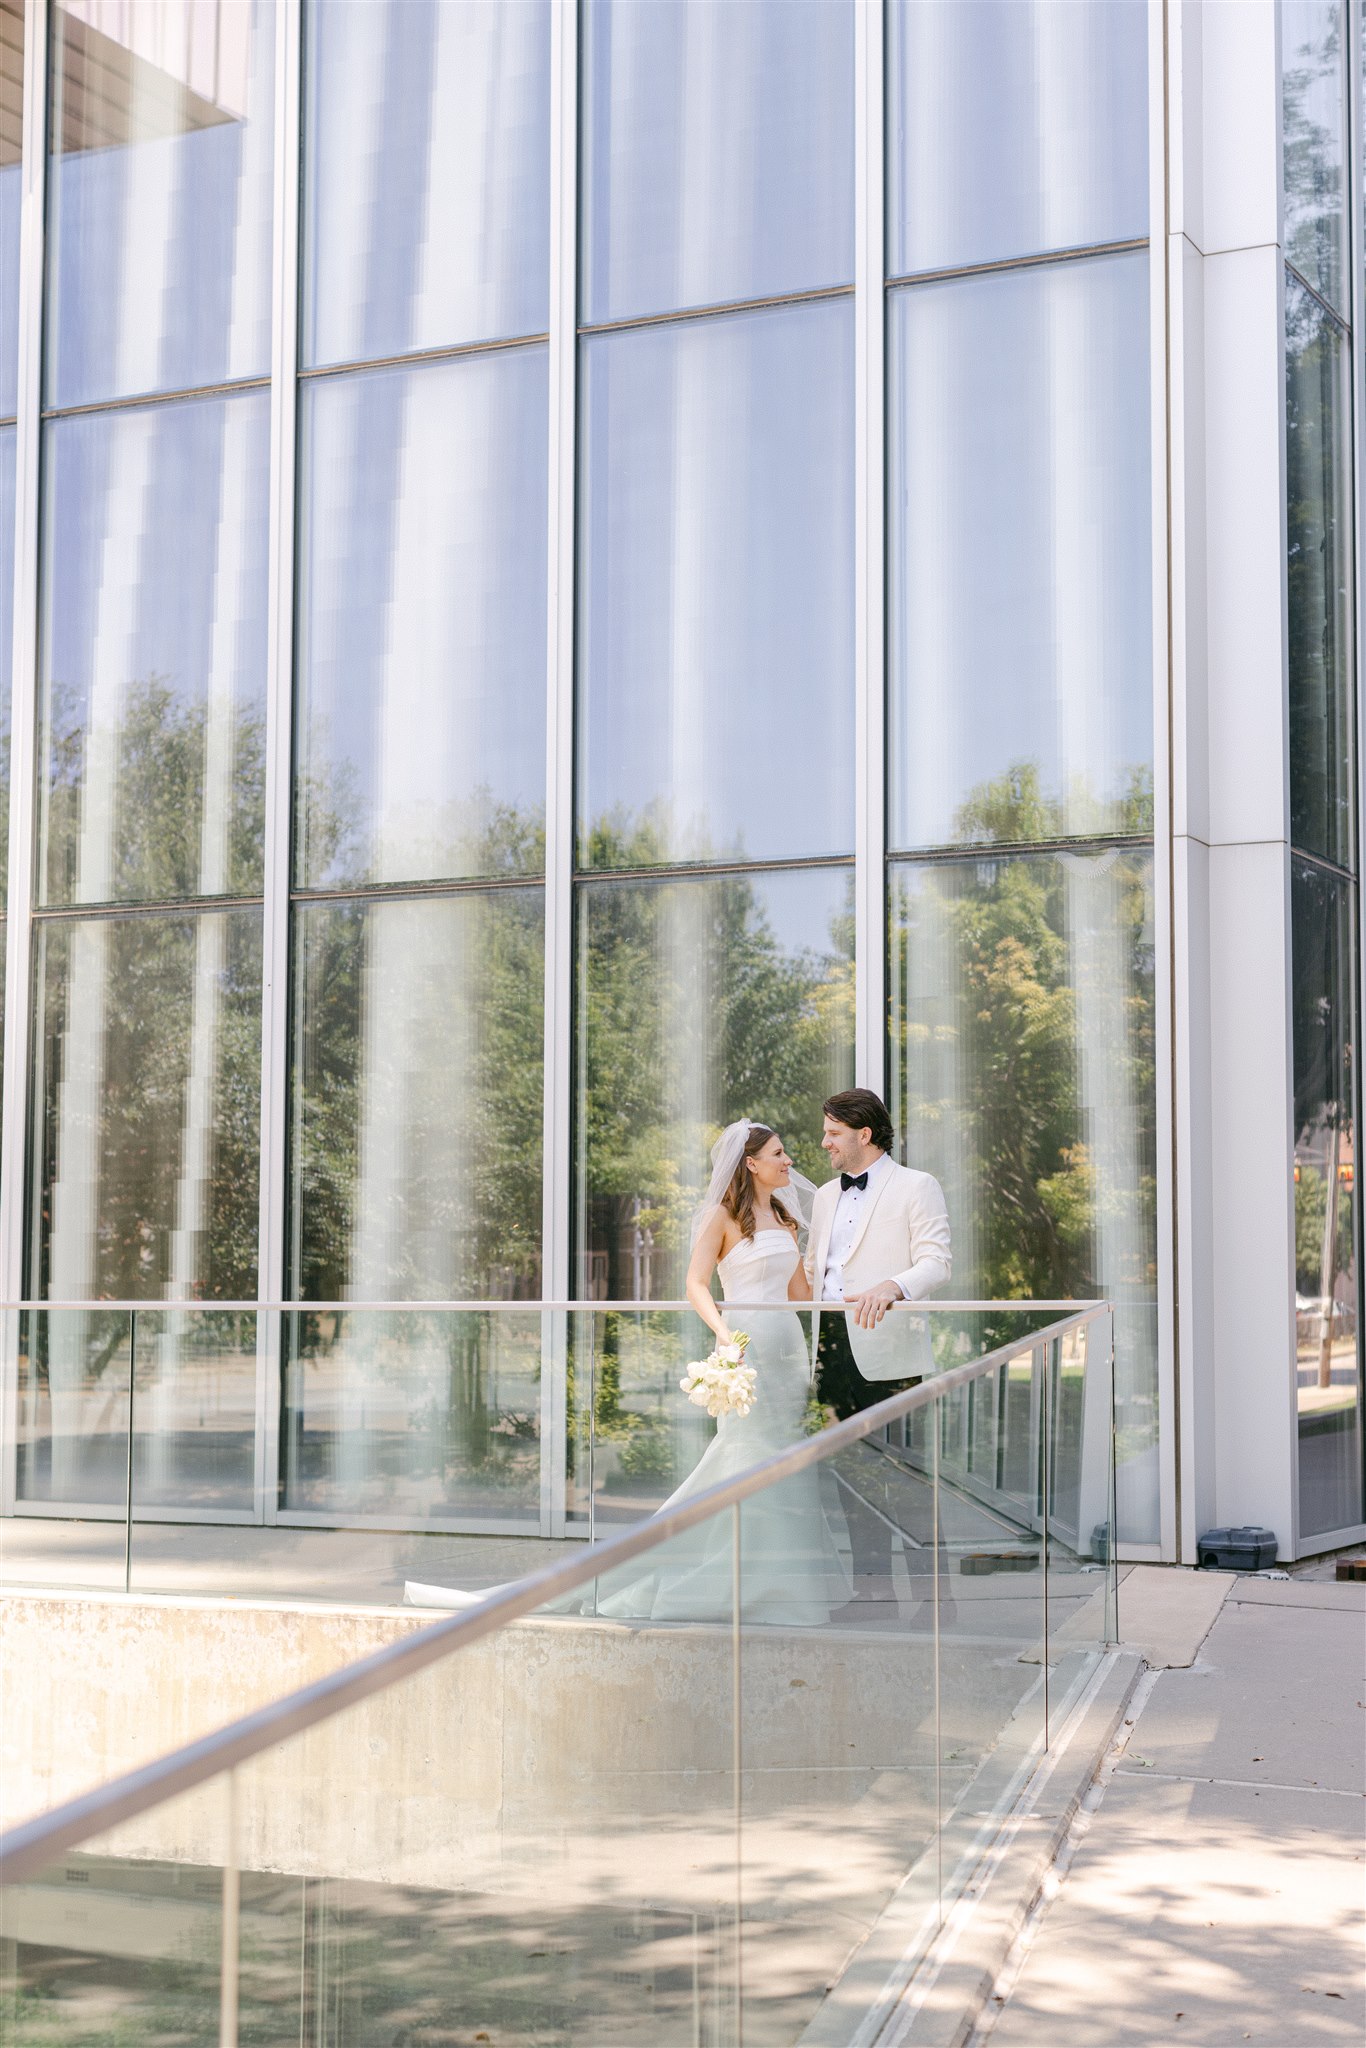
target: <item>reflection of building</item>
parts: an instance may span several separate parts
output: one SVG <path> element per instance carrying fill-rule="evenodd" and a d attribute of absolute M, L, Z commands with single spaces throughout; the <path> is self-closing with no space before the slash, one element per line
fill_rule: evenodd
<path fill-rule="evenodd" d="M 1270 1521 L 1287 1548 L 1324 1544 L 1363 1518 L 1354 1145 L 1359 964 L 1352 332 L 1362 288 L 1359 9 L 1331 0 L 1181 8 L 992 0 L 651 5 L 227 0 L 0 0 L 0 641 L 12 711 L 1 1243 L 7 1296 L 446 1299 L 676 1293 L 690 1203 L 715 1126 L 741 1111 L 772 1118 L 810 1170 L 822 1096 L 856 1074 L 886 1085 L 906 1151 L 949 1189 L 962 1295 L 1113 1295 L 1120 1304 L 1121 1535 L 1186 1559 L 1210 1522 Z M 304 1398 L 273 1343 L 227 1373 L 256 1422 L 217 1499 L 223 1513 L 291 1513 L 276 1432 Z M 94 1316 L 52 1335 L 52 1400 L 74 1399 L 102 1340 Z M 1334 1402 L 1290 1436 L 1296 1349 L 1325 1341 Z M 169 1491 L 185 1332 L 161 1332 Z M 337 1433 L 365 1429 L 366 1388 L 337 1394 Z M 78 1428 L 66 1499 L 83 1505 Z"/>

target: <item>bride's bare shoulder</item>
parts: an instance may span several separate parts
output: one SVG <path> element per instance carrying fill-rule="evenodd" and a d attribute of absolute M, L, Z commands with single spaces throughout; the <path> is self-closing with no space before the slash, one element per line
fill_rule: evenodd
<path fill-rule="evenodd" d="M 741 1233 L 735 1220 L 721 1203 L 716 1203 L 704 1212 L 699 1221 L 695 1244 L 706 1248 L 717 1259 L 725 1256 L 740 1239 Z"/>

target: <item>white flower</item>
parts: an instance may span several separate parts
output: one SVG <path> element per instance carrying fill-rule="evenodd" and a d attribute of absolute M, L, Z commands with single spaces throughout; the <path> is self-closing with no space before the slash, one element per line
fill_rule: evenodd
<path fill-rule="evenodd" d="M 749 1340 L 747 1333 L 740 1332 L 731 1344 L 719 1346 L 704 1360 L 690 1363 L 678 1385 L 692 1403 L 703 1408 L 714 1419 L 731 1412 L 744 1416 L 751 1412 L 757 1398 L 757 1377 L 754 1369 L 742 1363 Z"/>

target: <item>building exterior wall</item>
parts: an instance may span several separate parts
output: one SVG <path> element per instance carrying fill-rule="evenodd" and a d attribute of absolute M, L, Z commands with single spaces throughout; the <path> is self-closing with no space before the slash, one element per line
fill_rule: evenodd
<path fill-rule="evenodd" d="M 716 1126 L 741 1113 L 772 1120 L 810 1170 L 824 1095 L 856 1078 L 887 1091 L 902 1155 L 945 1182 L 961 1296 L 1112 1296 L 1118 1305 L 1119 1537 L 1134 1553 L 1185 1557 L 1213 1522 L 1269 1522 L 1287 1555 L 1359 1526 L 1363 1511 L 1353 1094 L 1358 992 L 1354 314 L 1361 290 L 1360 10 L 1333 0 L 825 0 L 809 5 L 332 4 L 223 0 L 166 8 L 6 0 L 0 178 L 0 509 L 10 750 L 0 1280 L 6 1300 L 662 1300 L 680 1292 L 688 1212 Z M 162 1505 L 176 1507 L 175 1393 L 211 1374 L 225 1448 L 198 1509 L 241 1517 L 371 1512 L 370 1351 L 315 1319 L 306 1355 L 336 1366 L 328 1489 L 308 1479 L 305 1354 L 278 1317 L 230 1315 L 197 1347 L 173 1314 L 152 1325 L 148 1396 Z M 115 1329 L 95 1311 L 7 1329 L 4 1498 L 12 1509 L 100 1506 L 80 1427 Z M 537 1437 L 546 1534 L 565 1528 L 566 1354 L 532 1323 L 464 1363 L 488 1424 Z M 449 1361 L 415 1346 L 399 1392 L 418 1429 L 454 1431 Z"/>

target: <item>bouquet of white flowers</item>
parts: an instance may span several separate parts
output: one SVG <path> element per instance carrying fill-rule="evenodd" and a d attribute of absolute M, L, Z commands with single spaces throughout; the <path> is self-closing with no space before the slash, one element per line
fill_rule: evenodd
<path fill-rule="evenodd" d="M 680 1386 L 694 1404 L 705 1409 L 714 1418 L 730 1412 L 746 1417 L 757 1400 L 757 1378 L 755 1370 L 742 1362 L 749 1339 L 747 1332 L 739 1332 L 730 1344 L 718 1345 L 706 1359 L 688 1365 Z"/>

